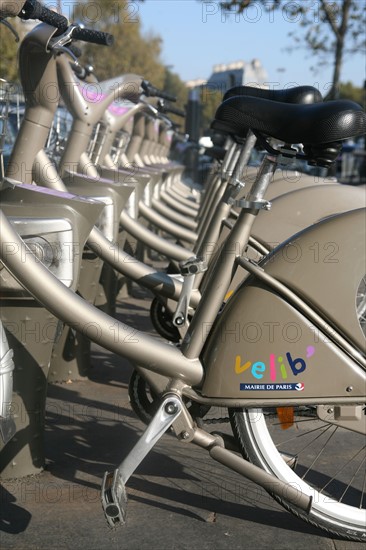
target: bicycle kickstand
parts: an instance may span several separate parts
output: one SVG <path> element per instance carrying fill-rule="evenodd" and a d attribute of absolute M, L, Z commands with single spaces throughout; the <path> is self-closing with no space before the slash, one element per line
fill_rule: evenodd
<path fill-rule="evenodd" d="M 169 394 L 164 397 L 156 413 L 147 428 L 131 451 L 114 472 L 105 472 L 102 484 L 101 493 L 102 506 L 108 523 L 110 527 L 114 528 L 125 523 L 127 504 L 127 495 L 125 487 L 128 480 L 142 461 L 152 448 L 181 413 L 183 406 L 182 402 L 179 397 L 174 394 Z"/>

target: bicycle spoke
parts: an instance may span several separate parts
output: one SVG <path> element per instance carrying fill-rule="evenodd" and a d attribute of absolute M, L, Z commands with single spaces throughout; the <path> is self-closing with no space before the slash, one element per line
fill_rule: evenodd
<path fill-rule="evenodd" d="M 320 492 L 323 492 L 325 488 L 331 484 L 341 472 L 343 472 L 347 465 L 348 466 L 353 461 L 354 461 L 361 452 L 365 450 L 365 447 L 364 447 L 358 451 L 354 456 L 339 469 L 328 482 L 321 490 Z M 361 467 L 364 462 L 366 461 L 366 456 L 362 461 L 360 465 L 356 470 L 346 488 L 339 499 L 339 503 L 340 502 L 342 501 L 344 496 Z"/>
<path fill-rule="evenodd" d="M 313 433 L 318 432 L 322 432 L 316 436 L 310 443 L 308 443 L 302 448 L 298 451 L 297 452 L 297 456 L 299 456 L 303 451 L 309 447 L 316 441 L 327 431 L 330 429 L 330 426 L 320 426 L 311 430 L 301 434 L 297 434 L 297 435 L 284 441 L 282 441 L 278 444 L 275 446 L 278 448 L 283 445 L 285 445 L 293 441 L 299 440 L 299 439 L 309 435 Z"/>
<path fill-rule="evenodd" d="M 308 468 L 305 472 L 302 477 L 304 480 L 306 476 L 314 465 L 318 459 L 323 453 L 326 447 L 330 441 L 334 436 L 337 430 L 337 426 L 329 436 L 326 442 L 315 457 L 314 459 Z M 323 432 L 323 433 L 318 436 L 311 444 L 313 443 L 323 435 L 330 427 L 329 425 Z"/>

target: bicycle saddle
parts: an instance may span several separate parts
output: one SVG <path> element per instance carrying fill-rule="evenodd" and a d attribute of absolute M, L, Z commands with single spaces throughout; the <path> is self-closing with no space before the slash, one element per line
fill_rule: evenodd
<path fill-rule="evenodd" d="M 228 90 L 227 90 L 223 98 L 224 101 L 232 97 L 240 96 L 255 97 L 286 103 L 309 104 L 322 102 L 323 98 L 319 90 L 311 86 L 299 86 L 282 90 L 274 90 L 264 89 L 248 86 L 236 86 Z"/>
<path fill-rule="evenodd" d="M 218 107 L 215 117 L 215 128 L 245 137 L 249 129 L 280 140 L 289 144 L 301 143 L 314 145 L 332 143 L 366 133 L 366 116 L 360 105 L 348 100 L 340 100 L 311 104 L 295 104 L 278 102 L 256 97 L 236 96 L 226 100 Z"/>

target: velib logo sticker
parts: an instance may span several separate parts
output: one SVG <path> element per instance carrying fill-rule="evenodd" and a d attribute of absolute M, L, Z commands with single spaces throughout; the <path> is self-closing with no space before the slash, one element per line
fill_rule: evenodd
<path fill-rule="evenodd" d="M 284 355 L 278 356 L 270 353 L 268 362 L 258 361 L 247 361 L 243 363 L 240 354 L 235 357 L 235 373 L 239 375 L 247 374 L 242 377 L 247 380 L 240 383 L 240 391 L 255 390 L 283 390 L 304 391 L 304 383 L 300 382 L 294 382 L 294 378 L 302 374 L 307 369 L 307 359 L 311 358 L 315 353 L 314 345 L 306 347 L 306 357 L 292 357 L 291 353 L 287 351 Z"/>

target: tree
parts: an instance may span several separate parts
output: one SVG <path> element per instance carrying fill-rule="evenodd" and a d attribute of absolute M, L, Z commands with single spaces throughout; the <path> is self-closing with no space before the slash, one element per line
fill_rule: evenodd
<path fill-rule="evenodd" d="M 365 91 L 363 88 L 354 86 L 350 81 L 340 84 L 339 89 L 339 98 L 344 99 L 349 99 L 358 103 L 364 108 L 366 107 L 365 103 L 366 103 Z"/>
<path fill-rule="evenodd" d="M 177 74 L 171 71 L 169 67 L 165 66 L 160 58 L 162 41 L 160 37 L 151 33 L 142 36 L 140 22 L 137 16 L 136 3 L 130 3 L 125 0 L 120 1 L 110 0 L 100 0 L 96 3 L 85 2 L 76 4 L 72 17 L 73 21 L 82 22 L 85 26 L 111 33 L 115 40 L 114 45 L 110 48 L 97 47 L 91 44 L 81 44 L 84 58 L 94 66 L 96 76 L 101 81 L 129 72 L 141 75 L 145 79 L 150 81 L 155 86 L 177 97 L 177 102 L 173 105 L 183 110 L 187 100 L 187 90 L 183 82 Z M 173 115 L 169 115 L 175 123 L 182 124 L 182 119 Z"/>
<path fill-rule="evenodd" d="M 162 89 L 166 92 L 176 97 L 177 99 L 176 103 L 174 103 L 174 107 L 176 107 L 179 109 L 184 110 L 187 102 L 188 91 L 186 86 L 177 73 L 172 72 L 169 67 L 165 66 L 165 76 L 163 85 Z M 183 119 L 177 116 L 173 115 L 168 115 L 176 124 L 182 125 Z"/>
<path fill-rule="evenodd" d="M 140 21 L 132 8 L 136 5 L 125 1 L 100 0 L 96 3 L 78 2 L 73 13 L 73 20 L 83 24 L 87 27 L 96 29 L 111 33 L 114 37 L 115 41 L 113 46 L 108 48 L 88 44 L 82 45 L 84 55 L 94 67 L 96 75 L 100 81 L 128 72 L 142 75 L 145 79 L 150 80 L 156 88 L 163 86 L 165 75 L 165 68 L 160 60 L 161 46 L 161 37 L 151 34 L 142 37 Z"/>
<path fill-rule="evenodd" d="M 26 33 L 27 26 L 18 19 L 12 18 L 9 22 L 19 37 L 18 43 L 13 32 L 3 24 L 0 24 L 0 58 L 1 62 L 0 71 L 0 77 L 10 82 L 19 82 L 17 56 L 17 52 L 22 39 Z"/>
<path fill-rule="evenodd" d="M 124 0 L 117 2 L 109 0 L 99 0 L 98 4 L 85 2 L 76 4 L 73 14 L 73 20 L 81 22 L 86 26 L 111 33 L 115 40 L 114 45 L 109 49 L 89 44 L 82 45 L 84 57 L 94 66 L 96 76 L 100 81 L 129 72 L 141 75 L 145 79 L 150 81 L 155 86 L 177 97 L 175 106 L 183 110 L 187 100 L 187 91 L 184 84 L 177 74 L 171 71 L 169 67 L 165 66 L 160 58 L 162 41 L 160 37 L 151 33 L 142 36 L 140 23 L 135 10 L 136 4 L 128 2 Z M 176 122 L 180 124 L 183 120 L 173 115 L 170 117 Z"/>
<path fill-rule="evenodd" d="M 331 1 L 325 0 L 308 1 L 270 0 L 258 0 L 268 12 L 281 8 L 283 14 L 286 19 L 297 23 L 304 31 L 301 36 L 296 32 L 289 33 L 294 41 L 293 47 L 305 47 L 320 59 L 320 64 L 327 64 L 329 56 L 333 56 L 333 68 L 332 85 L 326 99 L 334 99 L 339 97 L 339 86 L 343 61 L 346 54 L 364 51 L 366 44 L 365 36 L 366 20 L 365 0 L 335 0 Z M 231 0 L 221 2 L 221 8 L 236 11 L 241 13 L 250 6 L 253 0 Z"/>

